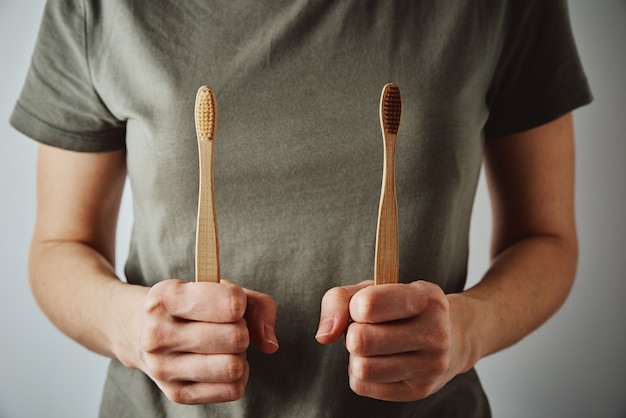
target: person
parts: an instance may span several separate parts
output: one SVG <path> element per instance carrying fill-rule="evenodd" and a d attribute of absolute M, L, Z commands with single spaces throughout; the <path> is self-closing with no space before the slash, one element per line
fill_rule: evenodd
<path fill-rule="evenodd" d="M 30 279 L 35 299 L 54 324 L 84 347 L 112 358 L 100 409 L 101 417 L 347 417 L 352 416 L 489 417 L 490 408 L 473 366 L 483 357 L 514 344 L 546 321 L 565 300 L 576 272 L 577 242 L 573 205 L 574 151 L 571 111 L 592 100 L 571 33 L 565 1 L 328 1 L 232 1 L 48 0 L 26 82 L 10 120 L 14 127 L 38 141 L 37 216 L 30 257 Z M 399 131 L 396 174 L 400 228 L 400 283 L 372 287 L 375 229 L 383 164 L 377 105 L 381 87 L 391 81 L 402 91 L 402 118 Z M 205 83 L 215 90 L 219 115 L 215 147 L 215 189 L 223 282 L 193 283 L 199 160 L 193 119 L 194 92 Z M 471 210 L 483 160 L 493 208 L 492 265 L 477 285 L 465 290 Z M 132 190 L 134 224 L 123 279 L 115 275 L 116 222 L 126 178 Z"/>

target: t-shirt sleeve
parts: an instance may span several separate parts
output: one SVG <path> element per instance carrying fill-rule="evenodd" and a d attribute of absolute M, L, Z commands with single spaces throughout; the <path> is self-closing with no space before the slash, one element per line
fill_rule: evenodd
<path fill-rule="evenodd" d="M 87 37 L 85 2 L 74 0 L 49 0 L 46 5 L 29 71 L 22 91 L 9 121 L 17 130 L 42 143 L 70 150 L 90 152 L 110 151 L 124 148 L 126 124 L 114 116 L 103 102 L 92 82 L 90 75 L 88 54 L 89 48 Z"/>
<path fill-rule="evenodd" d="M 528 1 L 510 2 L 509 7 L 518 10 L 510 10 L 509 16 L 511 20 L 496 70 L 487 97 L 487 103 L 490 113 L 485 126 L 485 138 L 491 138 L 516 133 L 536 127 L 549 122 L 579 107 L 589 103 L 593 98 L 581 64 L 572 33 L 566 0 Z"/>

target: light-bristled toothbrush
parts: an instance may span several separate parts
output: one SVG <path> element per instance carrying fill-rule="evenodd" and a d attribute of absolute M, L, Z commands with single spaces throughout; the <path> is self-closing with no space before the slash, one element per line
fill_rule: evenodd
<path fill-rule="evenodd" d="M 399 87 L 395 84 L 386 84 L 383 88 L 380 101 L 380 119 L 384 149 L 383 175 L 377 227 L 374 275 L 375 284 L 398 283 L 399 259 L 398 222 L 395 177 L 395 157 L 397 136 L 401 117 L 401 97 Z"/>
<path fill-rule="evenodd" d="M 195 258 L 196 270 L 196 282 L 220 282 L 219 246 L 215 205 L 213 175 L 213 159 L 215 136 L 217 121 L 217 111 L 214 93 L 208 86 L 201 86 L 197 93 L 195 104 L 195 122 L 199 154 L 199 187 Z"/>

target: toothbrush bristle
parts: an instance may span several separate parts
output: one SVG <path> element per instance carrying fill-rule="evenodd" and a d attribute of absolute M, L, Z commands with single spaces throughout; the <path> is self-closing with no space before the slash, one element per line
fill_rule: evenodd
<path fill-rule="evenodd" d="M 216 120 L 216 108 L 214 95 L 212 90 L 207 86 L 201 86 L 197 93 L 195 107 L 195 120 L 197 135 L 200 140 L 211 141 L 214 139 Z"/>
<path fill-rule="evenodd" d="M 401 116 L 401 96 L 399 88 L 396 84 L 391 84 L 391 83 L 384 86 L 381 99 L 381 109 L 383 128 L 386 133 L 397 134 L 399 127 Z"/>

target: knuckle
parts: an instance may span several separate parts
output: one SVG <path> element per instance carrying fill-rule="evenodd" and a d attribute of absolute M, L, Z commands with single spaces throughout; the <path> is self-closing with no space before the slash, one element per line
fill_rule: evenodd
<path fill-rule="evenodd" d="M 438 293 L 431 298 L 433 307 L 437 312 L 446 312 L 446 314 L 449 310 L 449 304 L 448 300 L 445 296 L 441 291 L 442 290 L 438 289 Z"/>
<path fill-rule="evenodd" d="M 349 293 L 346 288 L 340 287 L 336 287 L 332 288 L 327 291 L 325 296 L 329 298 L 340 298 L 338 299 L 344 298 L 349 295 Z"/>
<path fill-rule="evenodd" d="M 448 370 L 449 364 L 449 360 L 447 356 L 435 356 L 428 364 L 428 371 L 433 375 L 438 376 L 444 374 Z"/>
<path fill-rule="evenodd" d="M 353 375 L 349 375 L 349 381 L 350 389 L 356 394 L 362 396 L 367 396 L 368 394 L 366 390 L 366 386 L 364 382 L 360 379 Z"/>
<path fill-rule="evenodd" d="M 194 404 L 193 399 L 189 385 L 179 384 L 174 385 L 170 385 L 164 392 L 168 398 L 172 401 L 176 403 L 183 404 Z"/>
<path fill-rule="evenodd" d="M 432 393 L 428 386 L 419 383 L 415 381 L 404 381 L 405 385 L 407 385 L 410 398 L 414 400 L 418 400 L 423 399 L 427 397 Z"/>
<path fill-rule="evenodd" d="M 322 308 L 326 307 L 328 309 L 335 309 L 339 306 L 344 306 L 351 298 L 350 292 L 343 287 L 335 287 L 328 290 L 323 297 L 322 302 Z"/>
<path fill-rule="evenodd" d="M 427 342 L 431 349 L 437 352 L 445 352 L 449 350 L 451 346 L 452 340 L 450 332 L 447 328 L 439 327 L 434 330 L 428 334 L 427 338 Z"/>
<path fill-rule="evenodd" d="M 244 395 L 245 394 L 246 386 L 245 382 L 237 382 L 230 385 L 229 386 L 229 390 L 227 394 L 227 397 L 229 401 L 233 401 L 241 399 Z"/>
<path fill-rule="evenodd" d="M 231 287 L 228 297 L 230 308 L 231 319 L 233 322 L 239 320 L 244 316 L 247 306 L 247 298 L 242 288 L 236 287 Z"/>
<path fill-rule="evenodd" d="M 141 340 L 141 347 L 143 351 L 150 353 L 158 351 L 165 346 L 166 340 L 166 333 L 163 326 L 159 321 L 153 320 L 148 319 L 144 325 L 144 328 Z"/>
<path fill-rule="evenodd" d="M 353 319 L 360 322 L 370 322 L 371 314 L 377 310 L 377 299 L 374 293 L 366 289 L 357 293 L 350 301 L 350 314 Z"/>
<path fill-rule="evenodd" d="M 246 364 L 246 360 L 241 356 L 230 356 L 224 367 L 224 380 L 228 382 L 236 382 L 240 380 L 243 376 L 245 372 Z"/>
<path fill-rule="evenodd" d="M 165 305 L 165 293 L 161 290 L 164 286 L 159 286 L 160 282 L 150 289 L 145 298 L 144 308 L 147 313 L 152 313 L 164 309 Z"/>
<path fill-rule="evenodd" d="M 364 350 L 368 345 L 367 339 L 364 327 L 362 324 L 352 323 L 348 328 L 345 339 L 346 348 L 350 354 L 363 354 Z"/>
<path fill-rule="evenodd" d="M 421 361 L 421 365 L 419 369 L 419 373 L 426 378 L 421 384 L 426 384 L 429 379 L 438 381 L 440 376 L 442 376 L 448 372 L 450 365 L 450 356 L 445 353 L 439 354 L 432 354 L 422 356 Z"/>
<path fill-rule="evenodd" d="M 166 382 L 169 381 L 169 375 L 164 369 L 158 368 L 152 368 L 149 372 L 151 377 L 156 381 L 162 382 Z"/>
<path fill-rule="evenodd" d="M 427 295 L 429 299 L 429 304 L 432 309 L 439 311 L 448 311 L 448 300 L 445 294 L 441 288 L 437 284 L 426 282 Z"/>
<path fill-rule="evenodd" d="M 175 387 L 167 386 L 160 386 L 161 390 L 167 398 L 173 402 L 178 403 L 182 403 L 180 397 L 178 393 L 179 391 L 174 388 Z"/>
<path fill-rule="evenodd" d="M 349 374 L 359 380 L 366 380 L 370 378 L 372 369 L 371 364 L 367 359 L 367 358 L 355 356 L 351 356 L 349 364 Z"/>
<path fill-rule="evenodd" d="M 239 357 L 243 360 L 241 363 L 243 367 L 241 375 L 238 379 L 231 382 L 224 386 L 223 390 L 220 397 L 221 397 L 220 401 L 234 401 L 240 399 L 244 396 L 246 389 L 248 379 L 247 370 L 247 364 L 243 356 Z"/>
<path fill-rule="evenodd" d="M 419 294 L 426 299 L 428 305 L 428 309 L 435 310 L 448 310 L 448 300 L 442 288 L 436 284 L 428 281 L 419 280 L 410 284 L 410 285 L 417 289 Z"/>
<path fill-rule="evenodd" d="M 407 389 L 407 392 L 411 400 L 418 400 L 423 399 L 433 394 L 442 388 L 443 386 L 434 380 L 430 381 L 416 380 L 408 380 L 403 382 Z"/>
<path fill-rule="evenodd" d="M 154 356 L 149 356 L 146 360 L 146 370 L 149 375 L 156 381 L 163 382 L 167 382 L 171 380 L 171 374 L 163 361 L 159 358 Z"/>
<path fill-rule="evenodd" d="M 250 342 L 250 338 L 248 329 L 246 325 L 244 320 L 244 323 L 238 325 L 234 327 L 233 331 L 229 334 L 230 338 L 230 343 L 231 349 L 233 353 L 241 353 L 247 350 L 249 346 Z"/>
<path fill-rule="evenodd" d="M 171 279 L 173 280 L 164 280 L 153 285 L 149 290 L 144 301 L 144 308 L 147 313 L 151 313 L 163 311 L 167 311 L 167 305 L 168 301 L 179 296 L 184 282 L 179 281 Z"/>

